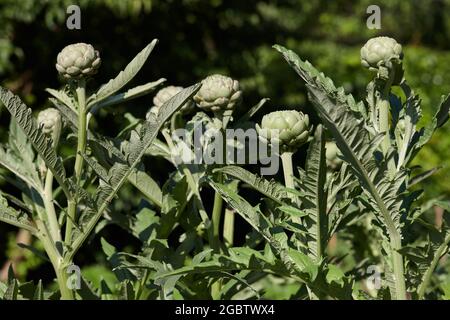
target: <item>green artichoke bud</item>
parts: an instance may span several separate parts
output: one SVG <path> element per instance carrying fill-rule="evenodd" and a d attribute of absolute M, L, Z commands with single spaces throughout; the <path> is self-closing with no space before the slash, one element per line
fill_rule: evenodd
<path fill-rule="evenodd" d="M 150 112 L 154 112 L 156 116 L 157 115 L 159 110 L 163 104 L 184 89 L 183 87 L 179 86 L 168 86 L 158 91 L 153 100 L 154 106 L 148 111 Z M 194 102 L 190 100 L 190 101 L 186 102 L 180 109 L 180 110 L 183 114 L 187 114 L 194 109 Z"/>
<path fill-rule="evenodd" d="M 381 63 L 385 64 L 393 59 L 402 60 L 403 56 L 402 47 L 396 40 L 388 37 L 374 37 L 376 38 L 369 39 L 366 43 L 361 49 L 361 62 L 364 67 L 369 68 L 378 69 Z"/>
<path fill-rule="evenodd" d="M 381 68 L 386 68 L 388 73 L 395 71 L 394 78 L 392 84 L 396 85 L 401 82 L 403 75 L 402 61 L 403 57 L 402 47 L 395 39 L 387 37 L 374 37 L 376 38 L 369 39 L 361 49 L 361 64 L 365 67 L 372 71 L 377 71 L 383 77 L 387 77 L 390 75 L 381 73 Z"/>
<path fill-rule="evenodd" d="M 343 155 L 342 154 L 337 146 L 335 142 L 329 141 L 331 142 L 326 142 L 325 146 L 326 150 L 326 154 L 325 152 L 327 166 L 332 168 L 333 169 L 340 167 L 343 161 L 339 156 Z"/>
<path fill-rule="evenodd" d="M 92 45 L 84 43 L 77 43 L 66 46 L 58 55 L 57 58 L 56 68 L 60 74 L 62 76 L 67 79 L 73 79 L 78 80 L 95 74 L 101 63 L 98 50 L 94 50 Z"/>
<path fill-rule="evenodd" d="M 279 144 L 281 152 L 286 151 L 293 151 L 305 143 L 306 143 L 310 134 L 312 129 L 308 115 L 298 111 L 292 110 L 287 110 L 283 111 L 276 111 L 265 115 L 262 120 L 261 125 L 255 125 L 261 139 L 268 142 L 276 142 Z"/>
<path fill-rule="evenodd" d="M 217 74 L 206 77 L 202 82 L 202 85 L 200 89 L 194 97 L 194 100 L 202 110 L 216 112 L 234 109 L 235 105 L 239 103 L 241 99 L 242 93 L 240 89 L 239 82 L 229 77 Z"/>
<path fill-rule="evenodd" d="M 62 119 L 59 110 L 53 108 L 49 108 L 39 112 L 37 120 L 38 124 L 42 130 L 43 133 L 51 137 L 53 141 L 55 146 L 58 144 L 62 126 Z"/>

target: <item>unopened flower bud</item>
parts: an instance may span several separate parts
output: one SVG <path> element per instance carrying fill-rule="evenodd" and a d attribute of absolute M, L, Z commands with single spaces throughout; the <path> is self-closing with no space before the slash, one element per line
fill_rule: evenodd
<path fill-rule="evenodd" d="M 287 110 L 283 111 L 275 111 L 264 116 L 260 125 L 256 125 L 260 138 L 269 142 L 274 142 L 278 143 L 282 151 L 293 151 L 308 141 L 309 136 L 312 128 L 310 125 L 309 117 L 301 112 L 293 110 Z"/>
<path fill-rule="evenodd" d="M 49 108 L 39 112 L 37 120 L 38 124 L 42 130 L 43 133 L 51 137 L 53 141 L 55 146 L 58 144 L 62 126 L 62 120 L 60 112 L 54 108 Z"/>
<path fill-rule="evenodd" d="M 206 111 L 218 112 L 233 109 L 240 102 L 242 94 L 238 81 L 226 76 L 215 74 L 207 77 L 201 81 L 202 85 L 200 89 L 194 97 L 194 100 L 200 108 Z"/>
<path fill-rule="evenodd" d="M 57 58 L 56 68 L 61 75 L 62 76 L 67 79 L 76 79 L 76 80 L 88 77 L 96 73 L 101 63 L 101 60 L 98 51 L 94 49 L 92 45 L 84 43 L 77 43 L 66 46 L 58 55 Z"/>

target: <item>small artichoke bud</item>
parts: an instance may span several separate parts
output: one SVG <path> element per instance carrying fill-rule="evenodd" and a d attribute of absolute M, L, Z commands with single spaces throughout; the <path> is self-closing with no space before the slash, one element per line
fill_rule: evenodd
<path fill-rule="evenodd" d="M 200 108 L 205 111 L 220 112 L 233 109 L 241 100 L 242 92 L 238 81 L 226 76 L 215 74 L 209 76 L 202 80 L 202 85 L 200 89 L 194 97 L 194 100 Z"/>
<path fill-rule="evenodd" d="M 402 61 L 403 57 L 402 47 L 395 39 L 387 37 L 374 37 L 376 38 L 369 39 L 361 49 L 361 64 L 365 67 L 372 71 L 376 71 L 383 79 L 389 76 L 388 74 L 384 74 L 381 69 L 384 68 L 389 74 L 393 71 L 395 71 L 394 78 L 392 84 L 396 85 L 400 83 L 403 77 Z"/>
<path fill-rule="evenodd" d="M 342 154 L 337 146 L 335 142 L 329 141 L 330 142 L 326 142 L 325 146 L 326 150 L 325 154 L 327 166 L 333 169 L 336 169 L 340 167 L 343 161 L 339 156 L 342 155 Z"/>
<path fill-rule="evenodd" d="M 185 88 L 178 86 L 168 86 L 158 91 L 153 100 L 154 106 L 152 109 L 155 108 L 156 114 L 157 114 L 162 105 Z M 187 102 L 179 109 L 183 114 L 187 114 L 194 109 L 194 102 L 191 100 Z"/>
<path fill-rule="evenodd" d="M 264 116 L 260 126 L 257 123 L 256 128 L 261 139 L 268 142 L 276 142 L 280 145 L 281 152 L 286 151 L 294 151 L 299 147 L 308 141 L 312 129 L 308 115 L 298 111 L 292 110 L 286 110 L 284 111 L 275 111 Z"/>
<path fill-rule="evenodd" d="M 97 71 L 101 63 L 101 60 L 98 51 L 94 49 L 92 45 L 84 43 L 77 43 L 66 46 L 58 55 L 57 58 L 56 68 L 61 76 L 67 79 L 77 80 L 94 75 Z"/>
<path fill-rule="evenodd" d="M 62 126 L 62 120 L 60 112 L 54 108 L 49 108 L 39 112 L 37 120 L 38 124 L 42 130 L 43 133 L 51 137 L 55 146 L 58 144 Z"/>

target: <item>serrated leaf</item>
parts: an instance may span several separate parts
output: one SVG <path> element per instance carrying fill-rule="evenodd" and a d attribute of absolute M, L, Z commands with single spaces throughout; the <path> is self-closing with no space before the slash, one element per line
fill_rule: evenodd
<path fill-rule="evenodd" d="M 0 300 L 4 299 L 4 295 L 7 290 L 8 287 L 4 282 L 0 281 Z"/>
<path fill-rule="evenodd" d="M 28 166 L 23 164 L 23 160 L 16 155 L 0 146 L 0 165 L 2 166 L 14 174 L 17 178 L 21 180 L 30 187 L 35 189 L 41 193 L 43 188 L 36 170 L 35 167 L 31 168 Z"/>
<path fill-rule="evenodd" d="M 16 119 L 17 123 L 27 136 L 29 140 L 44 161 L 48 169 L 50 169 L 61 188 L 65 191 L 66 195 L 70 194 L 67 182 L 66 175 L 62 160 L 56 153 L 54 148 L 53 148 L 51 139 L 46 136 L 38 126 L 32 115 L 32 111 L 22 102 L 20 98 L 8 90 L 0 86 L 0 99 L 11 114 Z"/>
<path fill-rule="evenodd" d="M 7 201 L 0 193 L 0 221 L 10 224 L 17 227 L 25 229 L 29 231 L 34 234 L 36 234 L 37 230 L 32 220 L 29 218 L 27 214 L 21 211 L 15 209 L 9 206 Z"/>
<path fill-rule="evenodd" d="M 417 145 L 416 149 L 420 149 L 423 146 L 430 141 L 434 133 L 437 129 L 441 127 L 448 121 L 450 112 L 450 94 L 441 98 L 441 102 L 436 113 L 429 124 L 428 124 L 420 134 Z"/>
<path fill-rule="evenodd" d="M 19 292 L 19 282 L 15 278 L 14 272 L 11 263 L 8 269 L 8 277 L 7 288 L 4 294 L 3 299 L 6 300 L 17 300 Z"/>
<path fill-rule="evenodd" d="M 36 286 L 33 298 L 33 300 L 44 300 L 44 291 L 42 283 L 42 280 L 39 280 L 38 285 Z"/>
<path fill-rule="evenodd" d="M 302 178 L 298 180 L 299 188 L 304 195 L 301 197 L 302 203 L 301 209 L 305 212 L 304 224 L 308 230 L 306 237 L 309 255 L 314 258 L 316 262 L 320 261 L 323 255 L 329 239 L 328 237 L 327 194 L 328 191 L 326 187 L 327 171 L 325 156 L 325 141 L 323 135 L 323 129 L 320 124 L 316 130 L 315 136 L 308 149 L 305 171 Z"/>
<path fill-rule="evenodd" d="M 289 250 L 287 240 L 287 236 L 283 231 L 277 228 L 260 212 L 259 208 L 254 208 L 244 199 L 232 190 L 221 184 L 211 181 L 210 180 L 210 185 L 219 193 L 228 204 L 232 208 L 258 232 L 272 247 L 279 256 L 287 269 L 301 277 L 303 272 L 289 255 Z"/>
<path fill-rule="evenodd" d="M 326 279 L 327 283 L 332 284 L 330 283 L 335 282 L 340 285 L 344 285 L 344 281 L 343 279 L 345 276 L 344 272 L 337 266 L 331 264 L 329 265 L 328 266 L 328 270 L 326 275 Z"/>
<path fill-rule="evenodd" d="M 318 274 L 318 267 L 311 258 L 304 254 L 299 251 L 293 249 L 289 249 L 288 252 L 289 257 L 294 261 L 300 271 L 308 274 L 309 275 L 309 279 L 310 281 L 314 281 Z"/>
<path fill-rule="evenodd" d="M 226 174 L 235 178 L 249 185 L 256 190 L 261 193 L 265 196 L 271 199 L 280 204 L 283 204 L 283 199 L 287 200 L 289 197 L 283 185 L 279 183 L 274 180 L 269 181 L 252 173 L 248 171 L 243 168 L 236 166 L 226 166 L 222 168 L 216 169 L 216 171 Z"/>
<path fill-rule="evenodd" d="M 436 172 L 442 168 L 443 167 L 436 167 L 421 173 L 417 175 L 410 179 L 409 184 L 410 187 L 416 184 L 417 184 L 431 176 Z"/>
<path fill-rule="evenodd" d="M 421 299 L 424 297 L 430 283 L 431 278 L 441 258 L 448 252 L 450 245 L 450 202 L 438 201 L 437 205 L 441 207 L 445 210 L 443 217 L 443 222 L 440 230 L 431 229 L 428 244 L 424 247 L 410 247 L 409 255 L 409 259 L 416 263 L 419 270 L 419 283 L 417 289 L 418 298 Z"/>

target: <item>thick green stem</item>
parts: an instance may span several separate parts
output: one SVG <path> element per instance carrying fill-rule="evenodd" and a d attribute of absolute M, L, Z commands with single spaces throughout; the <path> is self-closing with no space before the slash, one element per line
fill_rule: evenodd
<path fill-rule="evenodd" d="M 406 287 L 404 273 L 403 259 L 402 255 L 397 251 L 401 249 L 401 241 L 400 237 L 396 235 L 394 236 L 391 235 L 391 248 L 393 249 L 392 253 L 393 263 L 394 275 L 394 279 L 396 291 L 396 300 L 407 300 L 406 293 Z"/>
<path fill-rule="evenodd" d="M 448 248 L 450 241 L 450 235 L 448 235 L 444 240 L 444 241 L 438 248 L 435 253 L 432 261 L 425 273 L 420 284 L 417 292 L 418 294 L 418 299 L 422 300 L 425 295 L 426 291 L 426 290 L 431 280 L 431 278 L 436 267 L 439 262 L 440 258 L 444 255 Z"/>
<path fill-rule="evenodd" d="M 389 98 L 393 81 L 395 77 L 395 70 L 392 70 L 389 75 L 389 77 L 386 81 L 382 92 L 380 92 L 380 99 L 377 104 L 377 107 L 379 115 L 378 119 L 379 123 L 379 128 L 380 132 L 384 132 L 384 136 L 381 145 L 382 150 L 385 156 L 387 156 L 389 149 L 391 145 L 390 134 L 390 105 Z M 395 172 L 395 164 L 393 159 L 388 160 L 388 167 L 390 172 Z"/>
<path fill-rule="evenodd" d="M 378 104 L 379 116 L 379 131 L 384 132 L 384 136 L 381 145 L 384 154 L 386 155 L 389 149 L 390 144 L 389 123 L 389 101 L 384 97 L 383 97 Z"/>
<path fill-rule="evenodd" d="M 393 81 L 395 77 L 395 70 L 392 70 L 385 84 L 382 92 L 380 92 L 381 98 L 378 103 L 379 121 L 379 130 L 385 134 L 381 144 L 382 150 L 385 156 L 387 156 L 391 145 L 390 136 L 390 106 L 389 97 Z M 392 259 L 394 274 L 394 279 L 396 290 L 396 300 L 406 300 L 406 288 L 404 272 L 403 257 L 399 251 L 402 247 L 400 234 L 397 231 L 394 226 L 389 227 L 390 232 L 390 243 L 392 251 Z M 390 172 L 395 172 L 396 170 L 395 164 L 393 159 L 388 160 L 388 168 Z"/>
<path fill-rule="evenodd" d="M 86 146 L 87 124 L 86 103 L 85 80 L 80 80 L 78 83 L 78 88 L 76 89 L 78 104 L 78 138 L 76 158 L 75 163 L 74 170 L 75 180 L 78 187 L 81 187 L 81 178 L 84 161 L 82 154 L 86 153 L 85 152 Z M 76 213 L 78 200 L 76 196 L 75 199 L 68 202 L 68 217 L 66 227 L 66 232 L 65 239 L 66 243 L 70 243 L 72 237 L 73 229 L 73 224 L 76 219 Z"/>
<path fill-rule="evenodd" d="M 49 224 L 51 234 L 54 242 L 61 241 L 60 227 L 56 213 L 53 201 L 53 175 L 51 171 L 47 170 L 46 178 L 45 182 L 44 199 L 43 199 L 47 217 Z"/>
<path fill-rule="evenodd" d="M 294 174 L 293 172 L 292 157 L 293 153 L 291 152 L 283 152 L 281 155 L 285 184 L 287 188 L 289 188 L 294 189 L 295 185 L 294 184 L 294 177 L 293 179 Z"/>
<path fill-rule="evenodd" d="M 57 279 L 58 286 L 60 291 L 62 300 L 74 300 L 74 293 L 68 286 L 68 277 L 67 270 L 64 266 L 64 260 L 61 255 L 58 251 L 48 232 L 44 222 L 40 220 L 36 220 L 36 224 L 38 231 L 38 237 L 41 241 L 54 269 Z"/>
<path fill-rule="evenodd" d="M 283 167 L 283 171 L 285 183 L 286 188 L 293 189 L 295 189 L 294 176 L 293 166 L 292 162 L 292 158 L 293 152 L 284 152 L 281 154 L 281 158 Z M 299 202 L 298 198 L 294 195 L 292 195 L 292 199 L 298 204 Z"/>
<path fill-rule="evenodd" d="M 75 299 L 73 290 L 69 288 L 69 280 L 70 274 L 67 273 L 67 268 L 63 267 L 62 263 L 60 263 L 55 270 L 56 272 L 58 285 L 60 289 L 61 297 L 62 300 L 73 300 Z"/>
<path fill-rule="evenodd" d="M 235 214 L 234 210 L 231 209 L 227 207 L 225 210 L 223 233 L 223 235 L 224 241 L 227 247 L 232 247 L 234 243 L 234 230 Z"/>
<path fill-rule="evenodd" d="M 220 222 L 222 214 L 223 200 L 220 194 L 216 192 L 214 198 L 214 203 L 212 217 L 213 233 L 213 237 L 214 243 L 212 244 L 213 248 L 216 252 L 220 252 Z"/>

